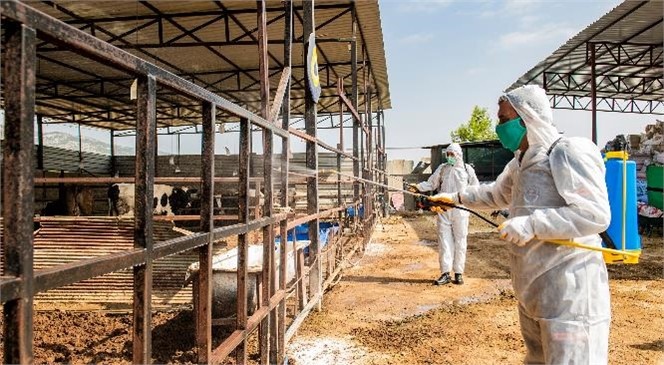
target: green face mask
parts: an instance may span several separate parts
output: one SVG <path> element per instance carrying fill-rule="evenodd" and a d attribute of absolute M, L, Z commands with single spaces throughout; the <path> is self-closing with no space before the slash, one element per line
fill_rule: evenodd
<path fill-rule="evenodd" d="M 515 152 L 520 146 L 524 136 L 526 135 L 526 129 L 521 123 L 521 117 L 518 117 L 496 126 L 495 130 L 501 143 L 505 148 L 511 150 L 509 151 Z"/>
<path fill-rule="evenodd" d="M 456 158 L 454 157 L 449 157 L 448 155 L 447 160 L 447 164 L 451 165 L 455 165 L 456 163 Z"/>

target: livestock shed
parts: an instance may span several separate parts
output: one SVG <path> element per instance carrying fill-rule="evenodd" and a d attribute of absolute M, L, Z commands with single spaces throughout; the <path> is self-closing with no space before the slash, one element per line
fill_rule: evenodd
<path fill-rule="evenodd" d="M 378 1 L 202 1 L 190 2 L 124 1 L 7 1 L 0 2 L 2 33 L 2 106 L 4 117 L 0 299 L 3 303 L 2 360 L 5 364 L 59 361 L 39 358 L 34 333 L 36 310 L 60 309 L 126 311 L 131 339 L 127 351 L 81 361 L 177 362 L 175 354 L 193 350 L 198 363 L 248 363 L 250 354 L 262 364 L 283 363 L 285 346 L 311 311 L 321 306 L 324 290 L 334 283 L 345 263 L 368 243 L 377 218 L 385 213 L 386 167 L 384 110 L 392 108 Z M 72 151 L 44 146 L 44 127 L 61 123 L 107 130 L 110 149 L 108 155 Z M 153 346 L 171 342 L 168 334 L 155 326 L 157 308 L 181 311 L 191 318 L 182 328 L 195 337 L 191 348 L 173 348 L 157 353 Z M 134 141 L 134 156 L 116 154 L 117 139 Z M 168 156 L 159 153 L 162 143 L 176 137 L 179 151 Z M 231 316 L 220 318 L 217 313 L 230 311 Z M 189 152 L 181 154 L 180 141 Z"/>
<path fill-rule="evenodd" d="M 546 90 L 553 108 L 562 109 L 591 111 L 591 138 L 597 144 L 597 111 L 609 112 L 662 115 L 664 111 L 664 70 L 662 66 L 664 59 L 664 2 L 657 0 L 625 1 L 588 26 L 561 46 L 550 55 L 526 72 L 506 89 L 510 90 L 526 84 L 538 84 Z"/>

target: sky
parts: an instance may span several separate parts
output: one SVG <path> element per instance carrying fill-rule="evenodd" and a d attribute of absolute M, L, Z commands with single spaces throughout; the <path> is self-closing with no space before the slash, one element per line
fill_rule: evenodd
<path fill-rule="evenodd" d="M 387 148 L 418 147 L 450 142 L 450 132 L 468 120 L 474 105 L 487 108 L 494 119 L 497 111 L 497 100 L 503 91 L 522 75 L 583 29 L 623 1 L 619 0 L 544 1 L 522 0 L 488 1 L 475 0 L 397 1 L 399 0 L 380 1 L 380 6 L 392 105 L 392 110 L 386 111 Z M 598 112 L 598 141 L 601 145 L 618 134 L 640 133 L 656 116 Z M 559 130 L 564 131 L 566 135 L 591 137 L 591 113 L 587 111 L 554 110 L 554 120 Z M 415 159 L 428 156 L 428 149 L 388 150 L 388 159 Z"/>
<path fill-rule="evenodd" d="M 522 75 L 583 29 L 619 4 L 621 0 L 424 0 L 379 0 L 392 105 L 392 109 L 385 112 L 388 159 L 418 159 L 429 156 L 429 152 L 420 147 L 450 142 L 450 132 L 468 120 L 475 105 L 488 109 L 491 116 L 496 116 L 497 100 L 503 91 Z M 656 117 L 647 115 L 598 112 L 598 141 L 601 145 L 618 134 L 641 133 Z M 591 113 L 587 111 L 554 110 L 554 119 L 558 128 L 567 135 L 591 137 Z M 237 133 L 217 136 L 216 153 L 224 153 L 227 146 L 231 153 L 237 153 Z M 182 153 L 200 153 L 200 138 L 192 136 L 182 136 Z M 176 137 L 163 136 L 159 140 L 159 147 L 163 154 L 175 154 L 178 150 Z M 105 141 L 109 140 L 108 132 L 97 129 L 83 128 L 84 135 Z M 64 131 L 77 134 L 77 126 L 47 126 L 44 131 Z M 336 132 L 320 131 L 319 137 L 336 145 Z M 133 138 L 116 138 L 116 144 L 132 147 L 135 142 Z M 303 144 L 292 138 L 292 150 L 303 150 Z"/>

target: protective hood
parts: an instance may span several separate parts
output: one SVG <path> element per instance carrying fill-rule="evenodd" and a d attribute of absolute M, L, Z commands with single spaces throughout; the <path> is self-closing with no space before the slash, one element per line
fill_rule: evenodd
<path fill-rule="evenodd" d="M 543 89 L 535 85 L 526 85 L 513 90 L 509 92 L 505 95 L 512 106 L 523 120 L 527 129 L 527 138 L 530 146 L 541 145 L 548 147 L 560 137 L 559 132 L 553 124 L 553 119 L 552 112 L 547 95 Z"/>
<path fill-rule="evenodd" d="M 461 163 L 463 163 L 463 154 L 461 146 L 457 143 L 451 143 L 446 149 L 446 154 L 450 152 L 454 153 L 456 159 L 456 163 L 457 165 Z"/>

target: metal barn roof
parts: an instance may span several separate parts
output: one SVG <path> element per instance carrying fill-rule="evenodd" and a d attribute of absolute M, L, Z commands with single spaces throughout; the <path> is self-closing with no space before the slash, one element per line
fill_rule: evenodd
<path fill-rule="evenodd" d="M 246 1 L 151 1 L 67 1 L 45 2 L 27 1 L 31 6 L 193 82 L 254 112 L 260 109 L 260 92 L 256 2 Z M 133 77 L 52 43 L 42 42 L 38 47 L 38 73 L 37 96 L 38 113 L 50 119 L 118 130 L 135 128 L 134 103 L 129 98 Z M 389 109 L 391 104 L 378 0 L 357 1 L 316 1 L 315 19 L 322 93 L 318 106 L 319 113 L 338 112 L 337 77 L 345 78 L 346 94 L 350 93 L 351 58 L 349 40 L 352 36 L 352 15 L 354 6 L 357 18 L 358 82 L 360 93 L 358 109 L 363 110 L 364 60 L 371 74 L 366 80 L 374 89 L 372 110 Z M 283 69 L 284 10 L 282 2 L 270 0 L 266 5 L 271 94 L 273 98 Z M 166 90 L 158 89 L 158 127 L 198 124 L 200 106 Z M 291 99 L 293 113 L 302 115 L 304 100 L 304 63 L 302 39 L 302 1 L 294 1 L 294 39 L 292 51 L 293 79 Z M 220 112 L 219 121 L 230 120 Z M 367 58 L 363 59 L 362 47 L 366 48 Z"/>
<path fill-rule="evenodd" d="M 591 110 L 592 106 L 590 98 L 592 94 L 592 63 L 594 58 L 596 84 L 597 110 L 607 111 L 664 114 L 663 37 L 664 2 L 660 0 L 643 1 L 627 0 L 603 16 L 564 44 L 549 56 L 519 78 L 508 90 L 527 84 L 538 84 L 547 90 L 554 108 Z"/>

